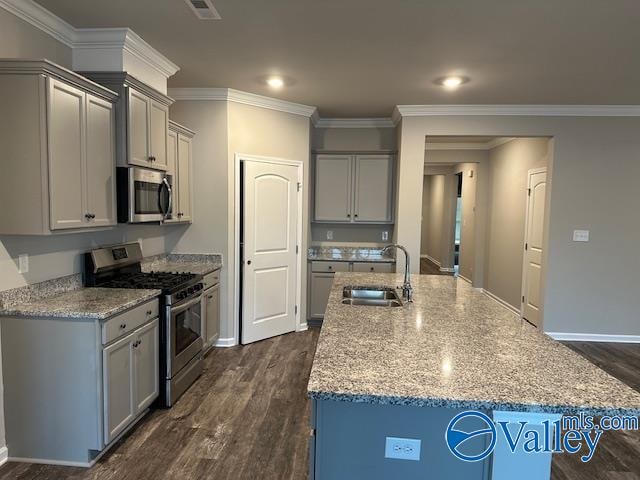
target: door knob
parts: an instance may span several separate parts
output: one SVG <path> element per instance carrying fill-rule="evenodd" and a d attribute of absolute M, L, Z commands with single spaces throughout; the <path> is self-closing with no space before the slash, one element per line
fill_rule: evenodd
<path fill-rule="evenodd" d="M 248 260 L 247 263 L 247 265 L 251 265 L 252 261 L 251 263 L 251 260 Z"/>

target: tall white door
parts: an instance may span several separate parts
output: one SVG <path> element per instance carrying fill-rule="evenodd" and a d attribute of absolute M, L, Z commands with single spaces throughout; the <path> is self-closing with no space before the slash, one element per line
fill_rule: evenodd
<path fill-rule="evenodd" d="M 547 169 L 537 169 L 529 171 L 528 188 L 528 196 L 526 222 L 522 303 L 522 316 L 537 327 L 540 321 L 542 265 L 543 247 L 543 229 L 545 205 Z"/>
<path fill-rule="evenodd" d="M 296 326 L 296 295 L 297 277 L 298 213 L 299 205 L 297 187 L 298 181 L 298 167 L 272 163 L 244 161 L 244 197 L 243 216 L 244 234 L 243 279 L 242 343 L 245 344 L 293 331 Z"/>

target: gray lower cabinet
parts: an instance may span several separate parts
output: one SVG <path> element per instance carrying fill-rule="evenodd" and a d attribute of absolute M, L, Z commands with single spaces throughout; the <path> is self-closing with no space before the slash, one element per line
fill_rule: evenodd
<path fill-rule="evenodd" d="M 154 299 L 117 316 L 104 320 L 89 318 L 56 318 L 0 317 L 4 394 L 5 428 L 9 457 L 26 461 L 81 466 L 89 466 L 142 416 L 159 394 L 159 347 L 158 300 Z"/>
<path fill-rule="evenodd" d="M 159 394 L 159 362 L 158 339 L 158 320 L 156 319 L 114 343 L 104 348 L 103 355 L 104 409 L 105 437 L 105 444 L 111 443 L 138 415 L 144 411 Z"/>
<path fill-rule="evenodd" d="M 381 273 L 391 273 L 395 271 L 395 263 L 365 262 L 346 262 L 324 261 L 310 261 L 308 284 L 308 320 L 317 321 L 323 320 L 335 272 L 358 272 Z"/>
<path fill-rule="evenodd" d="M 0 188 L 0 204 L 7 206 L 0 211 L 0 234 L 50 234 L 57 231 L 82 230 L 93 227 L 111 226 L 116 224 L 115 143 L 115 93 L 84 78 L 47 61 L 15 60 L 1 60 L 0 65 L 0 103 L 6 113 L 0 117 L 0 143 L 2 147 L 3 178 L 12 179 Z"/>
<path fill-rule="evenodd" d="M 220 270 L 217 270 L 204 276 L 203 280 L 204 286 L 204 290 L 202 298 L 202 329 L 205 349 L 215 346 L 220 334 Z"/>

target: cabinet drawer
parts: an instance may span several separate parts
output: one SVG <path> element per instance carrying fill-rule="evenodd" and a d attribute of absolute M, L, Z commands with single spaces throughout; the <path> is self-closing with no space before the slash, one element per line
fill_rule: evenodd
<path fill-rule="evenodd" d="M 349 272 L 349 264 L 346 262 L 340 262 L 318 261 L 312 261 L 311 264 L 311 271 L 321 273 L 344 272 Z"/>
<path fill-rule="evenodd" d="M 155 299 L 151 301 L 134 308 L 120 315 L 107 320 L 103 325 L 102 330 L 102 344 L 107 344 L 132 331 L 139 327 L 148 321 L 159 316 L 159 301 Z"/>
<path fill-rule="evenodd" d="M 220 270 L 215 270 L 217 271 L 212 272 L 203 277 L 204 288 L 205 290 L 219 283 L 220 281 Z"/>
<path fill-rule="evenodd" d="M 393 273 L 395 270 L 395 264 L 389 263 L 373 263 L 357 262 L 353 262 L 353 272 Z"/>

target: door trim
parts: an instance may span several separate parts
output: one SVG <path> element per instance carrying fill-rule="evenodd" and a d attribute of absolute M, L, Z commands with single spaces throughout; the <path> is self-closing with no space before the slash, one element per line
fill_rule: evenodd
<path fill-rule="evenodd" d="M 526 271 L 527 257 L 525 247 L 528 238 L 529 228 L 529 196 L 527 190 L 526 195 L 525 224 L 524 241 L 522 245 L 522 250 L 523 254 L 522 265 L 521 298 L 519 315 L 522 320 L 524 317 L 524 303 L 522 299 L 525 295 L 527 287 L 527 276 Z M 543 173 L 547 174 L 545 185 L 548 185 L 548 167 L 539 167 L 537 168 L 529 169 L 527 173 L 527 189 L 530 188 L 531 177 L 536 174 Z M 541 265 L 541 282 L 543 282 L 546 270 L 546 266 L 544 261 L 546 249 L 546 245 L 543 245 L 544 249 Z M 546 197 L 550 194 L 547 188 L 545 195 L 545 209 L 543 223 L 543 228 L 548 227 L 546 222 L 548 201 Z M 544 310 L 541 308 L 538 328 L 541 329 L 543 324 Z M 540 286 L 541 304 L 543 299 L 542 285 Z M 545 238 L 546 230 L 543 234 L 543 239 Z"/>
<path fill-rule="evenodd" d="M 297 280 L 296 285 L 296 299 L 297 311 L 295 315 L 296 323 L 296 332 L 306 330 L 308 323 L 301 321 L 302 315 L 302 287 L 303 227 L 303 213 L 304 207 L 303 198 L 304 162 L 300 160 L 293 160 L 262 156 L 235 153 L 234 158 L 234 223 L 232 244 L 234 249 L 233 262 L 234 279 L 233 284 L 233 344 L 237 346 L 240 342 L 239 329 L 241 320 L 240 313 L 240 253 L 237 245 L 240 235 L 240 223 L 241 219 L 240 204 L 240 168 L 241 162 L 246 161 L 283 165 L 296 166 L 298 172 L 297 179 L 302 188 L 298 189 L 297 242 L 299 247 L 298 251 L 296 267 Z"/>

